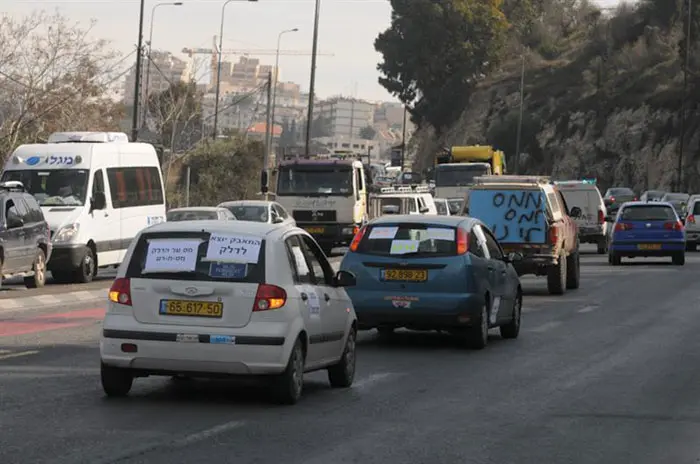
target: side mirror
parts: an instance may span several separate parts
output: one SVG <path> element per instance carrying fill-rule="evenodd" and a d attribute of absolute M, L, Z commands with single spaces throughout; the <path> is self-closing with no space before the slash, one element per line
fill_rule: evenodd
<path fill-rule="evenodd" d="M 428 207 L 424 207 L 419 210 L 420 214 L 425 214 L 429 212 L 430 211 Z"/>
<path fill-rule="evenodd" d="M 273 219 L 273 223 L 276 224 L 283 223 L 284 221 L 284 219 L 278 216 Z"/>
<path fill-rule="evenodd" d="M 520 261 L 524 258 L 522 254 L 518 252 L 511 252 L 504 256 L 504 261 L 508 263 L 514 263 Z"/>
<path fill-rule="evenodd" d="M 575 218 L 579 218 L 582 216 L 582 212 L 581 208 L 577 207 L 573 207 L 570 211 L 570 217 Z"/>
<path fill-rule="evenodd" d="M 106 197 L 104 193 L 102 192 L 95 192 L 91 200 L 91 210 L 101 210 L 105 209 L 106 205 Z"/>
<path fill-rule="evenodd" d="M 15 214 L 9 213 L 7 219 L 7 225 L 8 229 L 12 229 L 19 228 L 24 226 L 24 222 L 22 218 L 21 218 Z"/>
<path fill-rule="evenodd" d="M 334 287 L 352 287 L 356 285 L 356 276 L 352 273 L 347 271 L 339 270 L 334 277 Z"/>

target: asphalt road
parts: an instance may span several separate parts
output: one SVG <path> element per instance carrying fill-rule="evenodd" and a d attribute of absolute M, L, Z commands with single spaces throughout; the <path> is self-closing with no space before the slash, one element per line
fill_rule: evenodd
<path fill-rule="evenodd" d="M 379 341 L 373 332 L 363 333 L 359 347 L 356 383 L 350 390 L 330 390 L 323 372 L 307 376 L 303 401 L 291 408 L 269 404 L 264 389 L 233 382 L 197 381 L 185 386 L 160 378 L 138 379 L 130 397 L 121 401 L 104 399 L 98 376 L 98 345 L 100 308 L 82 304 L 11 314 L 0 321 L 0 462 L 68 464 L 133 463 L 164 464 L 206 462 L 312 464 L 360 463 L 443 464 L 486 463 L 679 464 L 700 462 L 700 320 L 697 316 L 700 300 L 697 278 L 700 267 L 700 253 L 690 255 L 684 268 L 653 260 L 612 268 L 595 253 L 583 257 L 581 289 L 559 297 L 547 295 L 542 279 L 524 278 L 525 306 L 521 338 L 509 342 L 494 334 L 484 352 L 467 351 L 439 334 L 402 333 L 393 341 Z"/>

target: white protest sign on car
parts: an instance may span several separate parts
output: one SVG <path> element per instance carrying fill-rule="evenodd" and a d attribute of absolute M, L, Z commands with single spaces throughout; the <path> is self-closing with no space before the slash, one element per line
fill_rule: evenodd
<path fill-rule="evenodd" d="M 369 239 L 394 239 L 398 231 L 399 227 L 373 227 L 369 235 Z"/>
<path fill-rule="evenodd" d="M 428 228 L 427 231 L 428 237 L 429 239 L 451 241 L 455 241 L 455 230 L 446 228 Z"/>
<path fill-rule="evenodd" d="M 196 267 L 198 250 L 201 240 L 197 239 L 154 239 L 148 241 L 148 247 L 146 259 L 143 272 L 189 272 L 194 271 Z"/>
<path fill-rule="evenodd" d="M 250 236 L 238 234 L 228 234 L 212 233 L 210 237 L 206 257 L 206 261 L 233 262 L 253 264 L 258 263 L 262 240 L 258 238 Z"/>

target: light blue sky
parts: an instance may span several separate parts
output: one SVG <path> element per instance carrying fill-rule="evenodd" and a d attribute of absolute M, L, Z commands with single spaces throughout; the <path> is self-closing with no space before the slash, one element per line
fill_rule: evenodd
<path fill-rule="evenodd" d="M 319 49 L 335 56 L 318 58 L 316 91 L 320 97 L 341 94 L 376 100 L 394 100 L 377 82 L 376 65 L 381 56 L 373 50 L 374 38 L 389 25 L 391 9 L 388 0 L 322 0 L 319 40 Z M 259 0 L 258 4 L 233 1 L 227 6 L 224 39 L 224 48 L 275 48 L 279 31 L 297 27 L 299 32 L 284 35 L 282 48 L 311 51 L 314 0 Z M 72 0 L 54 1 L 32 0 L 1 0 L 2 12 L 15 16 L 26 15 L 37 9 L 53 10 L 57 8 L 67 16 L 86 25 L 92 18 L 98 21 L 93 33 L 111 41 L 116 49 L 127 53 L 135 48 L 138 30 L 139 0 Z M 218 33 L 222 0 L 182 0 L 185 4 L 180 7 L 163 6 L 157 9 L 154 31 L 154 48 L 178 52 L 184 47 L 211 47 L 212 37 Z M 310 56 L 281 56 L 280 61 L 281 79 L 300 83 L 303 89 L 308 89 Z M 147 38 L 152 5 L 165 0 L 147 0 L 144 34 Z M 598 0 L 601 5 L 617 4 L 618 0 Z M 265 56 L 260 60 L 272 64 L 275 56 Z"/>

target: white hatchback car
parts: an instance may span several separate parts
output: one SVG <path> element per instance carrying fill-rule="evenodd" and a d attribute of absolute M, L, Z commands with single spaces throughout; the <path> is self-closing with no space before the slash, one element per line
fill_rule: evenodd
<path fill-rule="evenodd" d="M 218 207 L 227 209 L 241 221 L 262 222 L 272 224 L 283 224 L 296 225 L 296 222 L 288 211 L 280 204 L 274 201 L 254 200 L 241 200 L 239 201 L 230 201 L 219 204 Z"/>
<path fill-rule="evenodd" d="M 110 290 L 100 346 L 102 386 L 107 396 L 124 396 L 129 393 L 134 378 L 152 375 L 203 377 L 227 375 L 270 375 L 277 398 L 283 403 L 294 404 L 301 396 L 304 372 L 326 369 L 332 387 L 348 387 L 353 383 L 355 369 L 356 317 L 352 303 L 343 287 L 355 285 L 355 276 L 347 272 L 334 273 L 322 250 L 308 233 L 294 226 L 236 221 L 163 222 L 143 230 L 132 242 Z"/>

